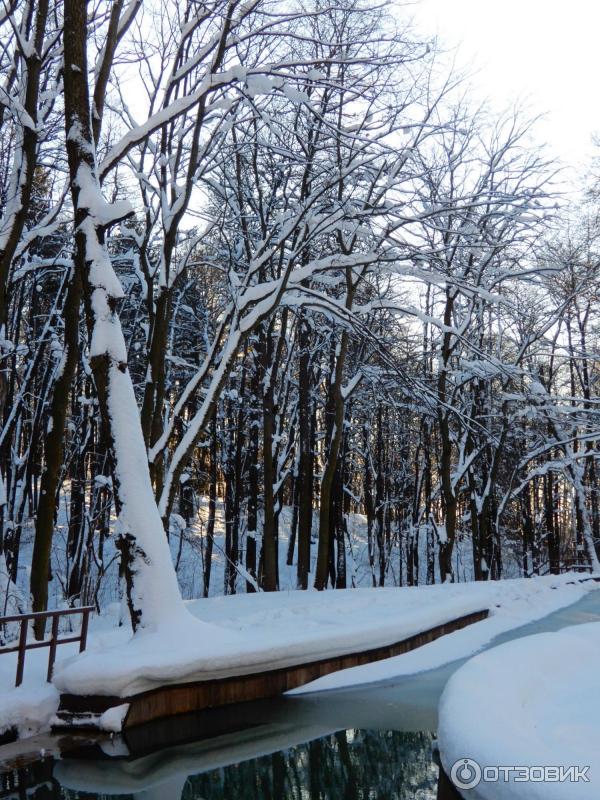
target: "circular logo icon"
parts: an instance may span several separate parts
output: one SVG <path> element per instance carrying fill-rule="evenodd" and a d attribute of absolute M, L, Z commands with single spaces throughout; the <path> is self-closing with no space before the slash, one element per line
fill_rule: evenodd
<path fill-rule="evenodd" d="M 463 758 L 455 762 L 451 768 L 450 777 L 451 781 L 457 788 L 466 790 L 475 788 L 480 783 L 482 776 L 482 770 L 479 764 L 471 758 Z"/>

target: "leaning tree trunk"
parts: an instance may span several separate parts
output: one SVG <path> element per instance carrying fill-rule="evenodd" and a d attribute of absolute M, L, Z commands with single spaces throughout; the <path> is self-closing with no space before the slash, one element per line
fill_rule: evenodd
<path fill-rule="evenodd" d="M 187 615 L 179 590 L 162 522 L 154 499 L 138 408 L 128 367 L 126 348 L 116 307 L 124 292 L 113 269 L 104 242 L 106 228 L 129 215 L 131 211 L 128 203 L 108 204 L 103 199 L 96 169 L 95 148 L 91 124 L 89 87 L 88 83 L 86 3 L 79 0 L 64 0 L 64 53 L 66 68 L 64 72 L 64 94 L 66 137 L 75 227 L 75 268 L 81 278 L 90 337 L 90 361 L 101 411 L 113 455 L 115 492 L 120 506 L 118 542 L 126 584 L 127 600 L 133 628 L 151 628 L 171 623 L 175 615 Z"/>

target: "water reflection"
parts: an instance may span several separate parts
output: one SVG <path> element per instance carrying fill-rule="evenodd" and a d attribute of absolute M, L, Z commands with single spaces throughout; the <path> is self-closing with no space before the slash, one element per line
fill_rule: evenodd
<path fill-rule="evenodd" d="M 380 800 L 434 800 L 437 796 L 437 767 L 432 759 L 432 733 L 347 729 L 262 756 L 199 772 L 186 774 L 192 766 L 193 753 L 190 745 L 158 763 L 156 757 L 121 763 L 121 769 L 115 770 L 115 762 L 78 762 L 74 759 L 55 763 L 52 782 L 63 794 L 44 795 L 69 800 L 115 798 L 134 798 L 142 800 Z"/>
<path fill-rule="evenodd" d="M 436 798 L 437 770 L 431 759 L 432 735 L 427 733 L 401 733 L 393 731 L 367 731 L 351 729 L 334 733 L 326 737 L 260 758 L 222 769 L 190 777 L 182 795 L 182 800 L 238 798 L 242 800 L 328 800 L 366 800 L 370 798 L 395 798 L 399 800 Z"/>
<path fill-rule="evenodd" d="M 194 771 L 192 747 L 183 748 L 184 752 L 174 752 L 126 762 L 70 759 L 63 761 L 42 760 L 3 775 L 0 780 L 0 798 L 16 798 L 27 797 L 36 800 L 126 800 L 246 800 L 434 800 L 437 796 L 437 768 L 432 759 L 432 734 L 348 729 L 265 755 L 205 771 Z"/>

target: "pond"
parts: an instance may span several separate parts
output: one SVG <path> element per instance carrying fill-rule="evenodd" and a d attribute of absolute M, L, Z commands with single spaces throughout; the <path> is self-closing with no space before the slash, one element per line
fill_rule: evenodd
<path fill-rule="evenodd" d="M 176 718 L 129 732 L 126 739 L 116 738 L 91 747 L 67 748 L 62 760 L 39 760 L 0 777 L 0 798 L 71 799 L 135 798 L 139 800 L 428 800 L 457 797 L 443 780 L 438 786 L 439 770 L 431 751 L 437 725 L 437 704 L 449 676 L 464 662 L 458 661 L 438 669 L 364 686 L 281 698 Z M 529 634 L 600 619 L 600 591 L 593 591 L 570 607 L 497 638 L 495 644 Z"/>

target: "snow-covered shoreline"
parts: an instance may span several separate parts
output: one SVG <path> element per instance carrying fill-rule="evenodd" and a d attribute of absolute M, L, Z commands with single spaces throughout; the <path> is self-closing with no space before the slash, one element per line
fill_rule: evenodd
<path fill-rule="evenodd" d="M 597 798 L 600 778 L 600 701 L 597 675 L 600 658 L 600 622 L 571 626 L 556 632 L 537 634 L 503 644 L 471 659 L 451 677 L 441 698 L 438 734 L 441 760 L 447 774 L 451 774 L 453 765 L 462 759 L 475 761 L 484 776 L 469 794 L 485 800 L 512 800 L 516 797 L 532 800 L 569 800 L 573 798 Z M 563 769 L 566 780 L 549 779 L 524 781 L 523 768 Z M 519 771 L 502 772 L 496 781 L 495 767 L 519 767 Z M 478 781 L 478 768 L 465 773 L 466 780 Z"/>
<path fill-rule="evenodd" d="M 44 683 L 46 650 L 28 652 L 24 686 L 13 690 L 14 658 L 6 655 L 0 663 L 0 731 L 16 725 L 24 734 L 46 729 L 58 703 L 58 692 L 128 695 L 161 685 L 277 667 L 396 641 L 473 611 L 490 608 L 490 618 L 400 657 L 340 672 L 302 688 L 305 692 L 363 683 L 402 674 L 410 674 L 472 654 L 501 632 L 520 626 L 575 602 L 597 585 L 592 581 L 581 582 L 581 576 L 567 575 L 538 578 L 404 588 L 346 590 L 331 592 L 289 592 L 249 594 L 195 601 L 186 605 L 193 614 L 186 629 L 178 626 L 132 637 L 125 628 L 117 628 L 117 615 L 101 617 L 93 622 L 88 651 L 74 656 L 75 646 L 60 646 L 53 686 Z"/>

